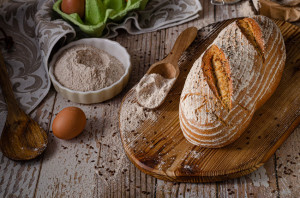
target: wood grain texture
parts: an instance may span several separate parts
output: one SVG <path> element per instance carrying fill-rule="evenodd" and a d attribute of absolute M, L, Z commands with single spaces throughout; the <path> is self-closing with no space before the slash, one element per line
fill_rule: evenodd
<path fill-rule="evenodd" d="M 276 160 L 278 180 L 279 191 L 280 197 L 285 197 L 289 198 L 296 197 L 300 197 L 300 186 L 299 184 L 300 176 L 299 172 L 300 168 L 299 157 L 300 159 L 300 147 L 299 143 L 300 137 L 300 128 L 298 127 L 291 135 L 284 144 L 280 147 L 276 153 Z"/>
<path fill-rule="evenodd" d="M 38 182 L 35 197 L 91 197 L 97 195 L 96 176 L 95 168 L 99 154 L 99 142 L 101 134 L 100 128 L 101 129 L 103 124 L 102 119 L 104 117 L 102 109 L 103 104 L 97 104 L 99 106 L 79 105 L 66 100 L 60 95 L 58 94 L 55 100 L 55 105 L 52 112 L 53 116 L 51 122 L 51 126 L 55 115 L 64 108 L 70 106 L 76 106 L 81 108 L 85 112 L 93 112 L 86 115 L 87 119 L 86 127 L 82 133 L 74 139 L 67 141 L 55 138 L 50 128 L 48 148 L 44 154 L 42 167 L 40 171 L 40 179 Z M 99 111 L 93 111 L 94 109 L 99 107 Z"/>
<path fill-rule="evenodd" d="M 293 52 L 286 50 L 289 54 L 290 58 L 285 67 L 283 78 L 278 88 L 269 101 L 255 113 L 251 123 L 247 129 L 238 140 L 229 146 L 218 149 L 207 149 L 195 146 L 186 141 L 181 132 L 178 121 L 178 103 L 179 97 L 174 94 L 181 92 L 186 76 L 194 60 L 204 51 L 221 29 L 233 21 L 231 20 L 220 23 L 214 24 L 214 29 L 208 39 L 204 40 L 199 39 L 188 49 L 186 54 L 182 57 L 180 66 L 181 74 L 163 105 L 158 110 L 157 120 L 145 120 L 136 131 L 127 131 L 122 125 L 130 126 L 130 122 L 120 122 L 121 134 L 122 141 L 127 155 L 134 164 L 144 172 L 160 179 L 181 182 L 208 182 L 221 180 L 238 177 L 251 173 L 266 162 L 299 123 L 299 90 L 295 88 L 300 84 L 298 76 L 299 72 L 294 71 L 294 65 L 290 62 L 298 59 L 299 49 L 293 49 Z M 276 21 L 284 36 L 287 47 L 291 41 L 296 42 L 300 42 L 300 29 L 290 24 Z M 135 92 L 133 88 L 123 100 L 123 105 L 130 101 L 135 101 Z M 121 108 L 120 113 L 120 120 L 124 120 L 123 113 L 131 110 Z M 285 109 L 284 113 L 281 109 Z"/>
<path fill-rule="evenodd" d="M 281 183 L 279 178 L 278 190 L 273 194 L 273 185 L 277 170 L 279 175 L 281 170 L 285 171 L 286 162 L 281 156 L 277 161 L 277 169 L 275 168 L 276 161 L 274 155 L 263 167 L 258 173 L 254 172 L 250 179 L 246 176 L 225 182 L 217 182 L 201 184 L 179 183 L 168 182 L 160 180 L 145 174 L 138 169 L 126 158 L 121 167 L 129 167 L 129 170 L 123 172 L 117 180 L 114 179 L 108 180 L 108 187 L 100 176 L 96 174 L 96 179 L 95 183 L 97 190 L 97 196 L 85 196 L 89 197 L 196 197 L 246 197 L 259 197 L 259 195 L 266 195 L 263 197 L 277 197 L 278 191 L 282 192 L 290 184 L 294 184 L 287 192 L 292 193 L 286 197 L 298 197 L 299 187 L 300 178 L 295 165 L 288 166 L 298 177 L 285 176 Z M 115 39 L 128 49 L 131 56 L 133 65 L 133 71 L 128 84 L 124 91 L 114 99 L 99 106 L 99 104 L 93 105 L 89 112 L 85 112 L 88 117 L 92 114 L 99 118 L 89 123 L 100 122 L 98 132 L 105 131 L 106 138 L 101 139 L 101 134 L 99 139 L 90 141 L 97 141 L 104 144 L 112 144 L 114 140 L 121 147 L 120 137 L 111 138 L 115 132 L 114 126 L 111 128 L 107 122 L 111 122 L 109 116 L 109 112 L 115 112 L 113 115 L 117 113 L 120 105 L 118 103 L 128 90 L 134 86 L 142 77 L 146 72 L 150 65 L 164 58 L 170 51 L 177 37 L 181 31 L 188 27 L 194 26 L 200 28 L 212 23 L 218 18 L 218 20 L 223 20 L 230 16 L 234 17 L 245 16 L 245 12 L 240 8 L 246 8 L 250 5 L 248 1 L 242 1 L 235 5 L 223 7 L 213 6 L 206 0 L 200 0 L 203 9 L 200 13 L 200 17 L 193 21 L 181 25 L 155 32 L 138 35 L 129 35 L 123 32 Z M 61 181 L 61 185 L 68 186 L 64 189 L 67 194 L 71 195 L 73 191 L 78 193 L 77 185 L 68 185 L 74 181 L 74 177 L 70 177 L 69 180 L 62 180 L 67 176 L 56 174 L 52 175 L 48 174 L 49 178 L 45 177 L 48 171 L 44 170 L 39 176 L 39 168 L 44 165 L 42 161 L 21 163 L 14 163 L 1 155 L 0 162 L 0 197 L 46 197 L 47 192 L 50 197 L 58 197 L 59 193 L 57 188 L 52 188 L 52 182 L 42 187 L 36 184 L 44 184 L 53 180 Z M 70 105 L 63 99 L 53 101 L 56 94 L 52 88 L 48 96 L 41 105 L 44 108 L 38 108 L 31 116 L 42 125 L 45 130 L 50 123 L 52 105 L 63 107 Z M 297 157 L 299 144 L 298 138 L 299 128 L 287 140 L 281 148 L 286 147 L 277 151 L 275 155 L 288 156 L 287 152 L 292 152 L 291 156 Z M 104 164 L 108 166 L 111 164 L 106 156 L 112 156 L 113 149 L 105 149 L 102 146 L 98 148 L 99 152 L 96 165 Z M 66 153 L 60 154 L 60 160 L 67 162 L 72 159 Z M 64 148 L 55 147 L 55 144 L 49 144 L 49 149 L 53 146 L 53 150 L 60 153 Z M 84 153 L 90 148 L 84 147 L 78 149 Z M 62 169 L 68 170 L 68 166 L 64 166 L 62 162 L 59 172 Z M 86 187 L 85 181 L 81 180 L 82 185 L 81 190 Z M 105 119 L 100 118 L 104 113 L 103 111 L 107 112 Z M 299 164 L 300 157 L 292 160 Z M 125 155 L 123 147 L 119 154 Z M 86 166 L 90 171 L 94 171 L 90 166 Z M 43 191 L 47 186 L 51 187 L 49 190 Z M 270 187 L 264 187 L 268 182 Z M 0 0 L 0 2 L 5 2 L 9 0 Z M 84 107 L 87 105 L 79 105 L 79 107 Z M 113 126 L 117 125 L 114 121 Z M 48 163 L 47 167 L 52 166 Z M 86 171 L 80 174 L 86 174 Z M 278 194 L 282 197 L 286 196 Z M 73 197 L 79 197 L 79 195 Z"/>
<path fill-rule="evenodd" d="M 218 190 L 218 197 L 275 197 L 278 195 L 276 183 L 276 179 L 274 163 L 274 157 L 273 157 L 262 166 L 255 171 L 248 175 L 238 178 L 217 183 L 219 187 Z"/>
<path fill-rule="evenodd" d="M 197 184 L 185 183 L 181 183 L 169 182 L 161 180 L 158 180 L 157 185 L 156 193 L 156 197 L 160 198 L 163 197 L 169 198 L 176 197 L 182 197 L 203 198 L 214 198 L 218 196 L 217 193 L 216 183 Z"/>
<path fill-rule="evenodd" d="M 34 197 L 34 194 L 39 177 L 40 169 L 42 165 L 42 155 L 38 158 L 31 161 L 23 162 L 16 162 L 8 159 L 0 152 L 0 197 Z M 33 119 L 37 121 L 45 131 L 48 131 L 52 114 L 52 110 L 54 103 L 55 94 L 53 90 L 47 96 L 37 108 L 30 115 Z"/>
<path fill-rule="evenodd" d="M 280 197 L 300 197 L 300 189 L 299 182 L 300 178 L 299 173 L 300 168 L 299 163 L 300 156 L 299 149 L 300 151 L 299 144 L 299 136 L 300 126 L 294 132 L 288 139 L 280 148 L 276 153 L 276 164 L 278 180 L 279 192 Z M 300 53 L 296 53 L 300 48 L 299 42 L 296 40 L 300 38 L 300 33 L 296 38 L 290 39 L 289 37 L 295 27 L 294 25 L 291 29 L 286 28 L 285 31 L 290 33 L 284 37 L 290 41 L 286 47 L 288 53 L 287 60 L 290 64 L 295 66 L 288 72 L 294 77 L 299 79 L 300 57 Z M 288 127 L 286 126 L 282 126 L 282 122 L 277 124 L 281 127 Z M 291 94 L 288 91 L 284 94 Z M 300 105 L 300 103 L 298 103 L 298 108 Z M 288 109 L 282 109 L 285 111 Z M 288 73 L 284 75 L 289 75 Z M 291 101 L 287 101 L 290 103 Z"/>

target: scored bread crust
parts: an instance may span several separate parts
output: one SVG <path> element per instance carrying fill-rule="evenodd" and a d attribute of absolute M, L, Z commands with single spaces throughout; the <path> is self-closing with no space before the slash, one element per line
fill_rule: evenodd
<path fill-rule="evenodd" d="M 179 113 L 180 126 L 184 135 L 189 142 L 203 147 L 216 148 L 225 146 L 233 142 L 245 131 L 251 120 L 255 111 L 265 103 L 273 93 L 277 87 L 281 78 L 286 58 L 285 47 L 283 38 L 279 29 L 273 21 L 266 17 L 262 16 L 255 16 L 251 18 L 246 18 L 246 21 L 251 21 L 255 28 L 253 35 L 261 35 L 258 45 L 263 45 L 263 56 L 257 49 L 249 37 L 242 32 L 236 21 L 232 23 L 222 30 L 217 37 L 204 53 L 196 60 L 188 75 L 180 98 Z M 231 105 L 229 109 L 224 103 L 211 84 L 212 81 L 205 72 L 207 71 L 207 67 L 202 59 L 211 48 L 215 48 L 225 55 L 225 60 L 221 61 L 223 63 L 229 62 L 229 69 L 224 70 L 228 75 L 228 81 L 231 92 L 230 95 L 230 101 Z M 213 63 L 211 63 L 212 71 L 217 72 L 213 67 Z M 223 87 L 216 87 L 221 89 Z"/>

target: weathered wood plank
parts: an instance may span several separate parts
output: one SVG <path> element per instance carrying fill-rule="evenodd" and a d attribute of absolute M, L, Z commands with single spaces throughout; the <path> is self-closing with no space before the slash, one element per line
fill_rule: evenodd
<path fill-rule="evenodd" d="M 33 197 L 38 179 L 42 160 L 42 156 L 30 161 L 13 161 L 9 159 L 2 155 L 2 152 L 0 152 L 0 197 Z M 46 131 L 48 131 L 55 95 L 55 94 L 52 90 L 37 108 L 30 115 L 33 119 L 39 123 L 42 128 Z"/>
<path fill-rule="evenodd" d="M 254 10 L 251 5 L 250 1 L 242 1 L 238 3 L 233 5 L 215 6 L 216 13 L 215 11 L 215 17 L 216 21 L 221 21 L 232 18 L 241 17 L 246 17 L 253 16 L 254 14 Z"/>
<path fill-rule="evenodd" d="M 118 109 L 120 98 L 117 98 L 107 102 L 102 108 L 104 113 L 102 117 L 103 120 L 103 124 L 99 131 L 101 134 L 101 139 L 99 140 L 100 150 L 97 166 L 98 174 L 97 179 L 99 188 L 98 191 L 98 195 L 102 197 L 110 197 L 111 194 L 117 197 L 124 196 L 128 193 L 129 182 L 128 181 L 129 179 L 126 175 L 129 170 L 130 164 L 123 151 L 122 145 L 120 141 L 118 130 L 118 123 L 114 121 L 117 120 L 118 113 Z"/>
<path fill-rule="evenodd" d="M 141 59 L 140 58 L 140 53 L 142 50 L 143 45 L 142 47 L 138 44 L 142 41 L 137 34 L 136 36 L 129 36 L 133 38 L 132 39 L 128 39 L 128 43 L 124 43 L 122 39 L 117 38 L 118 43 L 119 42 L 123 42 L 131 55 L 132 59 L 132 65 L 133 69 L 128 87 L 132 87 L 140 78 L 140 75 L 139 75 L 141 67 L 140 66 Z M 130 182 L 128 195 L 129 194 L 133 197 L 140 197 L 141 193 L 141 174 L 139 170 L 127 160 L 127 163 L 129 163 L 129 171 L 125 172 L 124 173 L 123 177 L 125 180 L 127 176 L 131 182 Z M 123 148 L 122 149 L 123 154 L 125 154 Z M 123 34 L 121 38 L 125 38 L 123 36 Z"/>
<path fill-rule="evenodd" d="M 154 33 L 148 34 L 139 35 L 140 39 L 144 42 L 142 42 L 142 46 L 140 52 L 140 56 L 142 59 L 141 64 L 140 62 L 139 66 L 142 70 L 142 71 L 139 75 L 139 79 L 142 78 L 148 69 L 150 65 L 157 61 L 156 60 L 152 60 L 155 62 L 151 62 L 150 58 L 152 55 L 153 57 L 152 52 L 156 50 L 154 49 L 150 51 L 151 43 L 153 43 L 153 39 L 152 35 Z M 140 181 L 141 186 L 140 191 L 137 197 L 154 197 L 155 191 L 155 186 L 156 178 L 150 176 L 143 173 L 136 168 L 135 174 L 139 175 Z M 165 35 L 165 30 L 160 31 L 160 39 L 156 36 L 158 43 L 152 47 L 156 48 L 158 48 L 158 46 L 160 46 L 160 50 L 165 45 L 163 43 L 159 43 L 161 41 L 165 41 L 164 37 Z M 148 58 L 145 54 L 147 54 L 147 50 L 150 55 Z M 163 52 L 160 52 L 159 55 L 163 55 Z M 133 166 L 133 164 L 130 165 Z"/>
<path fill-rule="evenodd" d="M 275 171 L 274 162 L 273 156 L 270 160 L 258 169 L 249 175 L 239 178 L 218 183 L 219 189 L 218 197 L 276 197 L 278 193 L 277 191 Z"/>
<path fill-rule="evenodd" d="M 169 198 L 176 197 L 181 197 L 200 198 L 209 198 L 213 197 L 213 198 L 217 196 L 216 188 L 216 184 L 214 183 L 199 184 L 183 183 L 175 183 L 159 180 L 158 179 L 156 193 L 156 197 L 160 198 L 161 197 L 167 197 L 165 198 L 171 197 Z"/>
<path fill-rule="evenodd" d="M 145 72 L 150 60 L 151 54 L 148 54 L 152 51 L 148 47 L 152 46 L 151 33 L 131 36 L 125 34 L 120 35 L 116 40 L 122 45 L 126 47 L 132 58 L 132 63 L 133 69 L 129 83 L 126 89 L 120 95 L 106 103 L 105 116 L 107 118 L 104 122 L 103 129 L 103 133 L 101 137 L 100 144 L 101 147 L 98 165 L 99 169 L 98 186 L 102 186 L 102 188 L 98 190 L 98 196 L 108 197 L 112 196 L 117 197 L 146 197 L 153 196 L 155 192 L 153 187 L 155 182 L 155 178 L 147 176 L 139 171 L 127 158 L 123 150 L 118 130 L 118 116 L 119 108 L 122 98 L 128 89 L 138 82 Z M 111 173 L 110 176 L 107 172 Z"/>
<path fill-rule="evenodd" d="M 280 197 L 300 197 L 300 184 L 299 186 L 300 180 L 300 127 L 298 127 L 291 135 L 281 147 L 277 150 L 276 155 L 276 160 L 278 180 L 279 190 Z"/>
<path fill-rule="evenodd" d="M 101 175 L 95 174 L 103 162 L 107 163 L 111 160 L 117 159 L 125 155 L 122 146 L 115 156 L 113 149 L 102 145 L 118 130 L 114 129 L 115 125 L 109 127 L 108 117 L 112 121 L 118 110 L 119 98 L 112 101 L 91 106 L 77 105 L 88 112 L 87 116 L 89 125 L 84 133 L 71 142 L 61 141 L 50 135 L 51 149 L 46 151 L 43 167 L 38 182 L 38 175 L 40 163 L 40 158 L 28 163 L 17 163 L 9 161 L 1 156 L 0 169 L 0 196 L 32 197 L 37 184 L 36 197 L 45 197 L 48 192 L 49 197 L 57 195 L 96 197 L 126 197 L 153 197 L 156 193 L 156 197 L 216 197 L 219 189 L 219 197 L 225 196 L 230 197 L 244 196 L 244 191 L 249 190 L 247 195 L 251 197 L 251 192 L 263 191 L 269 183 L 269 188 L 274 188 L 274 167 L 272 157 L 262 168 L 248 176 L 227 183 L 218 183 L 218 190 L 215 183 L 209 184 L 180 184 L 158 180 L 141 172 L 125 157 L 125 162 L 120 170 L 125 171 L 118 173 L 119 179 L 111 181 L 112 187 L 107 186 Z M 247 6 L 248 0 L 234 6 L 229 6 L 225 9 L 212 6 L 209 1 L 201 0 L 203 8 L 198 19 L 183 25 L 161 31 L 135 36 L 129 36 L 123 33 L 116 39 L 132 53 L 132 58 L 135 65 L 128 85 L 122 95 L 138 81 L 148 69 L 149 65 L 164 57 L 170 50 L 181 29 L 192 25 L 199 28 L 214 21 L 214 15 L 219 20 L 223 20 L 229 17 L 247 16 L 242 8 Z M 299 197 L 299 165 L 299 127 L 277 152 L 277 167 L 279 188 L 281 197 Z M 51 119 L 49 108 L 54 100 L 54 90 L 32 115 L 41 124 L 43 128 L 47 130 L 47 120 Z M 66 105 L 72 104 L 58 97 L 55 107 L 54 113 Z M 265 193 L 253 195 L 272 195 L 276 196 L 273 191 L 268 189 Z M 82 175 L 80 186 L 75 180 L 80 176 L 74 177 L 76 173 Z M 94 149 L 90 149 L 84 142 L 80 143 L 81 140 L 90 142 Z M 79 155 L 74 161 L 72 154 Z M 229 195 L 232 190 L 236 194 Z M 91 151 L 90 159 L 86 161 Z M 112 142 L 119 140 L 115 137 Z M 86 134 L 91 133 L 92 137 Z M 124 170 L 128 166 L 128 171 Z M 2 2 L 8 0 L 0 0 Z M 70 150 L 74 152 L 65 151 Z"/>
<path fill-rule="evenodd" d="M 236 6 L 228 5 L 225 5 L 221 6 L 215 6 L 215 16 L 216 22 L 218 21 L 222 21 L 227 19 L 234 18 L 233 14 L 236 15 L 237 15 L 237 13 Z"/>
<path fill-rule="evenodd" d="M 203 9 L 200 13 L 200 16 L 198 20 L 197 18 L 197 21 L 201 20 L 205 20 L 205 21 L 209 19 L 210 20 L 215 20 L 215 6 L 210 3 L 210 1 L 204 0 L 199 1 L 201 2 L 202 8 Z"/>
<path fill-rule="evenodd" d="M 95 196 L 97 192 L 95 167 L 97 163 L 99 148 L 99 140 L 102 132 L 101 129 L 103 126 L 103 107 L 106 106 L 102 104 L 92 105 L 81 105 L 70 102 L 65 99 L 59 94 L 57 94 L 54 106 L 53 115 L 51 125 L 56 114 L 64 108 L 70 106 L 76 106 L 81 108 L 85 112 L 87 119 L 87 124 L 82 134 L 71 140 L 61 140 L 55 137 L 50 131 L 48 147 L 44 156 L 36 191 L 36 197 L 90 197 Z"/>
<path fill-rule="evenodd" d="M 192 21 L 186 23 L 186 27 L 190 27 L 193 26 L 198 28 L 199 29 L 215 22 L 215 10 L 213 5 L 211 5 L 210 1 L 204 0 L 200 0 L 202 7 L 202 11 L 199 12 L 199 17 L 196 19 Z M 179 35 L 178 33 L 177 37 Z"/>

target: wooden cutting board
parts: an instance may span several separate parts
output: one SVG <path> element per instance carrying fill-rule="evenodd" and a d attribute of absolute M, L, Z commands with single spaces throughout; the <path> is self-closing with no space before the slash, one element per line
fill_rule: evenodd
<path fill-rule="evenodd" d="M 180 69 L 180 76 L 172 89 L 163 105 L 157 109 L 158 115 L 155 121 L 149 119 L 143 122 L 137 130 L 129 132 L 120 131 L 123 144 L 126 153 L 131 162 L 142 171 L 159 179 L 178 182 L 210 182 L 219 181 L 242 176 L 251 173 L 267 161 L 300 123 L 300 28 L 289 23 L 276 20 L 275 22 L 281 30 L 285 41 L 287 56 L 286 64 L 280 84 L 272 96 L 255 114 L 249 126 L 239 139 L 230 145 L 217 149 L 202 148 L 189 143 L 184 137 L 180 128 L 178 116 L 178 110 L 180 95 L 182 89 L 187 75 L 194 62 L 199 56 L 216 37 L 221 30 L 233 21 L 233 19 L 213 24 L 198 31 L 198 35 L 196 39 L 183 55 L 179 61 Z M 122 100 L 121 111 L 128 111 L 122 107 L 125 101 L 133 100 L 135 92 L 133 87 Z"/>

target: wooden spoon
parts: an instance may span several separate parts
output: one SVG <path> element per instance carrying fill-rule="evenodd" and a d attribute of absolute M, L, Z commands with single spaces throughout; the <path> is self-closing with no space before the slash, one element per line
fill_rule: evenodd
<path fill-rule="evenodd" d="M 182 54 L 190 45 L 193 42 L 197 35 L 197 28 L 195 27 L 190 27 L 183 31 L 178 37 L 171 51 L 166 58 L 158 62 L 153 64 L 149 69 L 146 74 L 150 74 L 155 73 L 159 74 L 163 77 L 169 79 L 173 79 L 178 77 L 180 72 L 178 64 L 178 61 Z M 164 101 L 168 93 L 174 84 L 176 80 L 174 80 L 172 85 L 165 95 L 165 97 L 161 99 L 159 104 L 155 106 L 150 107 L 146 107 L 146 108 L 153 109 L 159 107 Z M 139 101 L 138 101 L 140 105 L 144 106 Z"/>
<path fill-rule="evenodd" d="M 18 103 L 15 98 L 5 65 L 3 57 L 0 51 L 0 83 L 2 88 L 2 92 L 6 101 L 8 110 L 8 114 L 6 122 L 1 136 L 0 143 L 1 150 L 4 155 L 9 158 L 15 160 L 27 160 L 32 159 L 36 157 L 42 153 L 45 149 L 47 145 L 47 135 L 45 131 L 21 109 L 19 108 Z"/>

